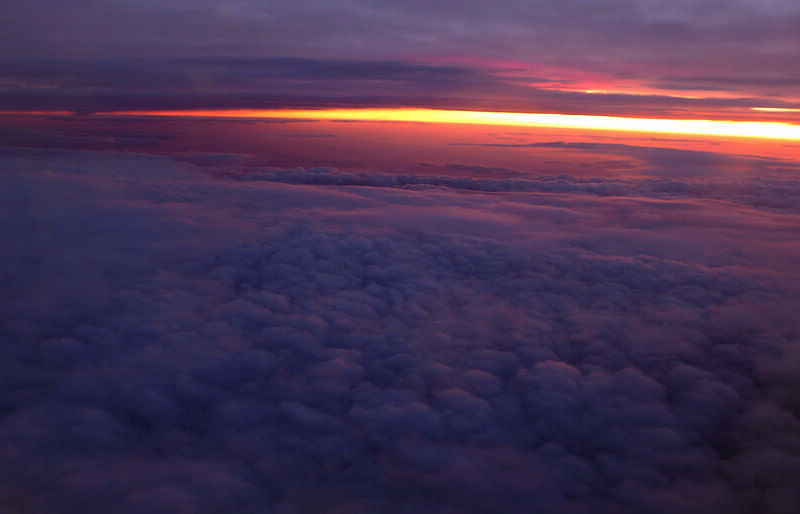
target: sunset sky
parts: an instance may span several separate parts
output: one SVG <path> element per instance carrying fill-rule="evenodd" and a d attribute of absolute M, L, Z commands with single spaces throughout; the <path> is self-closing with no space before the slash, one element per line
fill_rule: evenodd
<path fill-rule="evenodd" d="M 797 3 L 790 0 L 753 0 L 683 1 L 648 0 L 488 2 L 480 1 L 436 2 L 360 0 L 333 3 L 321 1 L 290 2 L 173 0 L 155 2 L 114 0 L 71 2 L 35 0 L 6 4 L 1 22 L 2 101 L 6 108 L 79 109 L 85 111 L 140 108 L 330 106 L 403 106 L 665 117 L 751 117 L 753 107 L 800 109 L 799 17 Z M 798 112 L 786 111 L 774 117 L 798 121 Z"/>
<path fill-rule="evenodd" d="M 788 0 L 464 0 L 460 1 L 306 0 L 11 0 L 0 5 L 0 458 L 0 512 L 39 513 L 615 513 L 800 513 L 800 3 Z"/>

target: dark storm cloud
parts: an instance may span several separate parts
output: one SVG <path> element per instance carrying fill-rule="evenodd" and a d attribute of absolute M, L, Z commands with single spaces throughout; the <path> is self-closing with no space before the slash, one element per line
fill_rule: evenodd
<path fill-rule="evenodd" d="M 335 186 L 210 179 L 165 158 L 132 155 L 6 150 L 2 159 L 0 217 L 2 272 L 0 467 L 0 500 L 5 510 L 39 512 L 267 512 L 599 512 L 790 512 L 798 506 L 798 386 L 792 367 L 799 359 L 794 298 L 800 287 L 796 266 L 796 215 L 685 196 L 669 198 L 631 179 L 626 199 L 584 194 L 593 185 L 565 178 L 552 192 L 465 195 L 457 190 Z M 336 170 L 299 170 L 297 176 L 336 176 Z"/>

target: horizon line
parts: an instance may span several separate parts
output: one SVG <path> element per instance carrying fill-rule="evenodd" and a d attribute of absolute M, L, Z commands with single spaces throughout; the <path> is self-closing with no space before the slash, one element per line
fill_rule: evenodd
<path fill-rule="evenodd" d="M 177 110 L 129 110 L 91 113 L 91 116 L 123 116 L 270 119 L 345 121 L 403 122 L 510 126 L 521 127 L 543 127 L 671 134 L 769 139 L 800 141 L 800 125 L 778 121 L 754 121 L 662 118 L 646 118 L 600 115 L 456 110 L 425 108 L 328 108 L 324 109 L 199 109 Z M 8 115 L 39 114 L 62 114 L 66 111 L 35 111 L 31 112 L 8 111 L 0 113 Z"/>

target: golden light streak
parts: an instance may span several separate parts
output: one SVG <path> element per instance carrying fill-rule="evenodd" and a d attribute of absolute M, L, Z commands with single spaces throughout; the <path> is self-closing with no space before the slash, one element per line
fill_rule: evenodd
<path fill-rule="evenodd" d="M 800 108 L 788 108 L 766 107 L 752 107 L 751 109 L 756 111 L 769 112 L 796 112 L 800 113 Z"/>
<path fill-rule="evenodd" d="M 647 89 L 643 88 L 629 89 L 622 88 L 618 89 L 589 89 L 577 90 L 573 88 L 541 88 L 556 91 L 579 91 L 586 94 L 609 95 L 647 96 L 661 96 L 670 98 L 691 99 L 720 99 L 734 96 L 730 95 L 718 95 L 710 96 L 703 91 L 698 91 L 697 94 L 677 94 L 673 92 L 666 93 L 658 89 Z"/>
<path fill-rule="evenodd" d="M 800 125 L 783 122 L 636 118 L 612 116 L 478 111 L 425 109 L 366 108 L 362 109 L 284 110 L 200 110 L 178 111 L 124 111 L 105 114 L 114 115 L 226 118 L 256 118 L 361 121 L 384 121 L 490 125 L 528 127 L 550 127 L 563 128 L 709 136 L 722 136 L 790 140 L 800 140 Z"/>

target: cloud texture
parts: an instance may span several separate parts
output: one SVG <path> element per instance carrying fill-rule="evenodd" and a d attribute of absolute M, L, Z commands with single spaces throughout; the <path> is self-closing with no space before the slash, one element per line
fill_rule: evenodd
<path fill-rule="evenodd" d="M 800 83 L 796 55 L 800 42 L 800 9 L 794 0 L 595 0 L 529 1 L 442 0 L 435 5 L 423 1 L 347 0 L 335 6 L 320 0 L 275 1 L 235 0 L 215 1 L 31 0 L 5 2 L 0 19 L 0 102 L 5 110 L 74 109 L 80 111 L 205 107 L 234 108 L 320 105 L 457 107 L 479 109 L 618 114 L 671 117 L 779 116 L 749 112 L 749 106 L 800 108 L 796 91 Z M 797 122 L 797 112 L 782 114 L 783 120 Z"/>
<path fill-rule="evenodd" d="M 335 170 L 264 170 L 235 178 L 213 178 L 164 157 L 58 151 L 46 152 L 6 151 L 0 173 L 2 250 L 0 348 L 0 506 L 18 512 L 678 512 L 793 512 L 799 506 L 800 448 L 797 297 L 799 287 L 795 182 L 783 182 L 792 194 L 751 181 L 738 184 L 694 178 L 587 180 L 570 177 L 491 180 L 358 174 Z"/>
<path fill-rule="evenodd" d="M 752 112 L 751 107 L 799 107 L 791 89 L 800 83 L 800 78 L 772 79 L 773 73 L 754 80 L 718 78 L 637 76 L 631 70 L 611 80 L 612 73 L 556 69 L 539 63 L 508 63 L 455 58 L 432 61 L 376 54 L 372 59 L 347 58 L 347 53 L 332 58 L 264 57 L 216 57 L 166 58 L 163 51 L 158 57 L 100 58 L 93 56 L 80 59 L 5 59 L 0 70 L 0 105 L 3 110 L 63 110 L 84 113 L 133 110 L 310 108 L 327 107 L 421 107 L 569 113 L 656 117 L 776 118 L 796 123 L 796 113 Z M 631 79 L 651 91 L 625 90 Z M 685 92 L 704 89 L 709 93 L 693 96 Z M 686 86 L 668 84 L 669 80 L 687 82 Z"/>

